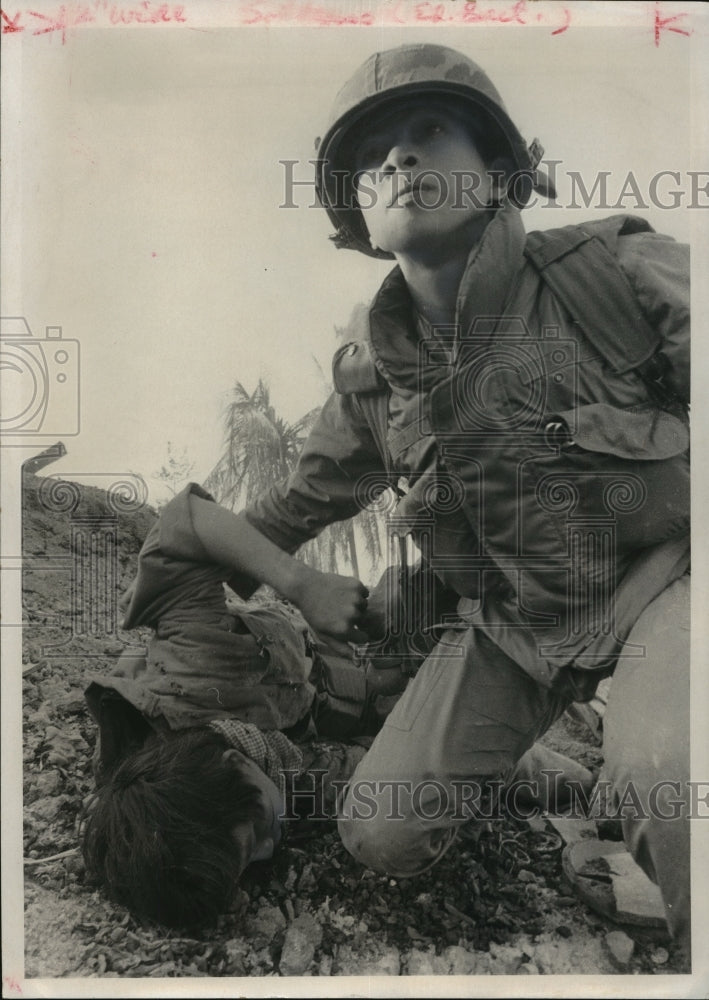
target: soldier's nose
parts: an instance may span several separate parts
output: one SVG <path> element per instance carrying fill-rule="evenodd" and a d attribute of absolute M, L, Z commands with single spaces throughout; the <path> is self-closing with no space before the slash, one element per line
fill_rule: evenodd
<path fill-rule="evenodd" d="M 383 168 L 385 172 L 391 172 L 404 169 L 411 170 L 418 163 L 418 158 L 410 147 L 402 145 L 395 145 L 390 150 L 388 154 Z"/>

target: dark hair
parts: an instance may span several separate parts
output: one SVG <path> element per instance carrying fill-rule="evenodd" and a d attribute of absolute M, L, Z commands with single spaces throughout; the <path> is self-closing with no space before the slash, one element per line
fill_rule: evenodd
<path fill-rule="evenodd" d="M 249 860 L 232 832 L 235 825 L 257 815 L 258 790 L 237 771 L 222 760 L 228 745 L 223 736 L 204 728 L 166 736 L 151 736 L 146 744 L 126 758 L 109 774 L 85 822 L 82 847 L 88 872 L 97 878 L 111 898 L 136 913 L 173 927 L 211 924 L 227 908 L 241 873 Z"/>

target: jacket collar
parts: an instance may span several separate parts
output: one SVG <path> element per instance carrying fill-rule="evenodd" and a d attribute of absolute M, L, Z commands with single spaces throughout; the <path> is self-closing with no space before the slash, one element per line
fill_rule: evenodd
<path fill-rule="evenodd" d="M 456 339 L 467 334 L 478 317 L 503 316 L 517 277 L 524 264 L 525 232 L 519 210 L 507 202 L 497 213 L 470 254 L 460 283 L 456 305 Z M 370 336 L 376 365 L 386 380 L 393 385 L 411 389 L 419 387 L 426 389 L 447 373 L 447 367 L 439 363 L 430 370 L 418 331 L 421 321 L 417 316 L 402 272 L 397 265 L 386 278 L 375 298 L 369 313 Z"/>
<path fill-rule="evenodd" d="M 460 283 L 456 306 L 456 324 L 458 337 L 466 335 L 478 317 L 500 317 L 504 315 L 519 274 L 525 263 L 523 254 L 526 236 L 519 209 L 507 202 L 497 213 L 470 254 Z"/>

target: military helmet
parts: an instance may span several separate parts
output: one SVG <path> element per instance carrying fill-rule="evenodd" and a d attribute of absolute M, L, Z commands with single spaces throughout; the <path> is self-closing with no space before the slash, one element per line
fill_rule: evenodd
<path fill-rule="evenodd" d="M 320 201 L 337 231 L 332 238 L 337 246 L 357 249 L 371 256 L 392 260 L 392 254 L 371 247 L 363 217 L 356 203 L 349 174 L 351 166 L 346 160 L 347 145 L 353 131 L 373 113 L 388 104 L 420 94 L 454 98 L 467 110 L 473 111 L 486 130 L 492 130 L 515 165 L 515 174 L 508 188 L 508 199 L 521 208 L 527 203 L 534 187 L 553 196 L 554 192 L 548 179 L 535 169 L 544 151 L 537 140 L 528 146 L 509 116 L 498 92 L 485 72 L 475 62 L 453 49 L 435 44 L 413 44 L 375 53 L 358 69 L 337 95 L 327 131 L 322 139 L 316 139 L 318 158 L 316 170 L 316 190 Z"/>

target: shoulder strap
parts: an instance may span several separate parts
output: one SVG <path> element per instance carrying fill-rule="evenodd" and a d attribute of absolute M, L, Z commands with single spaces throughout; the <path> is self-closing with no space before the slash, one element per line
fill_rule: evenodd
<path fill-rule="evenodd" d="M 381 456 L 385 470 L 389 473 L 392 469 L 392 463 L 387 440 L 388 422 L 388 407 L 389 395 L 388 391 L 381 390 L 375 393 L 357 394 L 357 398 L 371 430 Z"/>
<path fill-rule="evenodd" d="M 525 254 L 589 339 L 615 372 L 621 374 L 634 370 L 647 381 L 657 384 L 661 376 L 655 356 L 661 342 L 659 334 L 646 320 L 633 289 L 617 261 L 616 251 L 618 236 L 628 233 L 654 230 L 643 219 L 619 215 L 580 226 L 570 226 L 545 232 L 533 232 L 528 235 Z"/>
<path fill-rule="evenodd" d="M 370 392 L 378 390 L 386 386 L 386 381 L 377 369 L 368 340 L 349 341 L 338 349 L 334 356 L 332 366 L 334 386 L 337 392 L 345 394 L 356 392 Z"/>
<path fill-rule="evenodd" d="M 368 339 L 347 343 L 336 352 L 333 361 L 333 380 L 336 391 L 341 394 L 355 394 L 364 414 L 380 453 L 386 470 L 390 471 L 391 462 L 387 440 L 388 420 L 388 399 L 389 395 L 387 382 L 377 369 Z"/>

